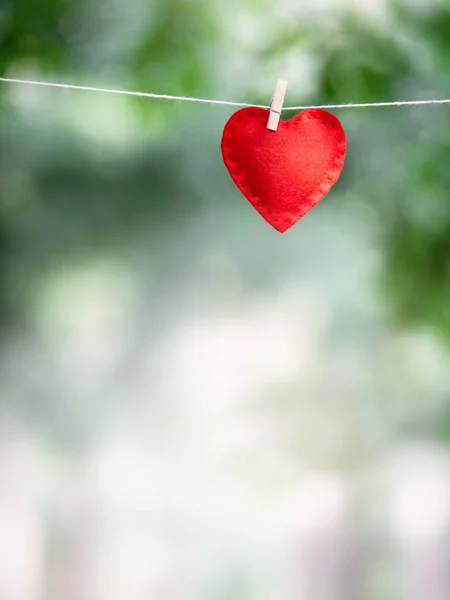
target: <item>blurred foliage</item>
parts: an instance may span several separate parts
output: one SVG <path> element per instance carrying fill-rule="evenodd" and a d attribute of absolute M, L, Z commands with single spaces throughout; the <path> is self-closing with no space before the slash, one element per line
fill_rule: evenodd
<path fill-rule="evenodd" d="M 129 64 L 131 72 L 138 81 L 138 89 L 148 86 L 149 81 L 157 89 L 170 88 L 172 96 L 182 92 L 186 94 L 195 94 L 205 86 L 205 55 L 213 53 L 220 29 L 209 10 L 198 6 L 198 2 L 191 0 L 175 2 L 160 2 L 152 6 L 151 15 L 136 48 L 135 54 Z"/>
<path fill-rule="evenodd" d="M 426 435 L 450 441 L 450 409 L 439 364 L 425 343 L 413 358 L 384 324 L 365 267 L 374 261 L 386 307 L 397 327 L 427 327 L 450 346 L 450 139 L 448 131 L 450 107 L 335 110 L 348 135 L 346 167 L 332 194 L 293 230 L 281 238 L 255 216 L 236 190 L 221 162 L 219 140 L 231 107 L 156 101 L 0 84 L 0 371 L 0 412 L 13 422 L 58 446 L 58 454 L 104 454 L 105 466 L 91 470 L 94 488 L 103 469 L 107 471 L 99 486 L 116 507 L 119 488 L 139 497 L 139 513 L 150 495 L 150 521 L 170 523 L 171 505 L 187 506 L 174 520 L 188 523 L 196 546 L 205 547 L 195 514 L 196 502 L 212 541 L 207 570 L 217 561 L 218 537 L 207 502 L 242 505 L 246 518 L 229 521 L 217 516 L 220 531 L 229 530 L 233 551 L 248 534 L 243 521 L 250 520 L 263 547 L 255 506 L 271 530 L 275 522 L 265 503 L 289 482 L 301 481 L 305 465 L 369 472 L 370 457 L 395 439 Z M 450 6 L 448 0 L 428 0 L 420 10 L 406 0 L 390 0 L 388 14 L 376 17 L 366 8 L 383 6 L 383 2 L 352 2 L 357 12 L 330 0 L 330 11 L 314 1 L 228 0 L 0 0 L 0 75 L 267 104 L 276 77 L 290 70 L 289 105 L 301 105 L 450 97 Z M 266 585 L 254 595 L 247 571 L 234 568 L 204 596 L 235 599 L 268 594 Z M 222 469 L 236 472 L 257 494 L 229 496 L 214 477 Z M 408 378 L 424 357 L 424 376 L 409 386 Z M 80 483 L 78 466 L 60 481 Z M 379 597 L 396 596 L 383 578 Z M 113 510 L 108 517 L 124 531 L 124 522 Z M 177 481 L 166 502 L 166 479 Z M 59 538 L 52 543 L 59 558 L 64 551 Z M 159 488 L 159 455 L 166 455 Z M 317 523 L 315 492 L 309 510 Z M 153 511 L 161 498 L 162 520 Z M 121 460 L 122 444 L 132 450 Z"/>
<path fill-rule="evenodd" d="M 207 201 L 190 182 L 181 164 L 187 159 L 175 136 L 161 148 L 162 134 L 142 152 L 127 160 L 123 154 L 93 161 L 84 155 L 76 138 L 71 138 L 57 122 L 52 136 L 19 120 L 11 131 L 13 107 L 3 100 L 0 167 L 1 215 L 2 310 L 8 315 L 21 311 L 10 270 L 22 272 L 25 279 L 43 271 L 49 259 L 77 250 L 98 251 L 128 238 L 139 226 L 157 229 L 161 221 L 172 222 Z M 116 79 L 128 87 L 172 94 L 203 95 L 229 87 L 217 85 L 219 65 L 227 65 L 223 55 L 231 51 L 239 34 L 226 29 L 216 2 L 204 3 L 194 0 L 136 3 L 134 10 L 113 1 L 101 6 L 82 0 L 6 0 L 0 8 L 0 72 L 10 74 L 27 72 L 73 74 L 84 79 L 92 75 L 94 85 Z M 415 109 L 339 113 L 349 134 L 349 157 L 339 188 L 341 204 L 367 203 L 373 211 L 373 234 L 382 240 L 384 251 L 384 286 L 393 316 L 404 325 L 431 326 L 450 344 L 449 266 L 450 260 L 450 226 L 448 161 L 450 152 L 446 122 L 450 114 L 448 107 L 428 108 L 426 115 Z M 284 57 L 303 53 L 313 56 L 317 67 L 315 92 L 308 97 L 289 98 L 293 102 L 333 103 L 387 100 L 403 97 L 449 97 L 448 67 L 450 60 L 450 6 L 443 1 L 421 12 L 398 0 L 389 3 L 389 26 L 375 26 L 369 16 L 344 10 L 332 20 L 303 19 L 301 14 L 287 18 L 254 1 L 242 5 L 254 19 L 266 18 L 269 34 L 250 50 L 253 72 L 283 63 Z M 167 137 L 180 112 L 189 115 L 190 106 L 129 100 L 150 128 L 158 124 Z M 36 137 L 34 153 L 19 146 L 32 136 Z M 131 33 L 121 46 L 119 33 L 126 23 Z M 261 91 L 248 86 L 253 100 L 260 102 Z M 66 146 L 55 153 L 53 145 L 66 136 Z M 237 16 L 235 3 L 229 5 L 229 12 Z"/>
<path fill-rule="evenodd" d="M 325 53 L 319 77 L 319 88 L 322 92 L 324 103 L 347 103 L 349 98 L 357 98 L 359 102 L 376 102 L 381 98 L 390 97 L 397 87 L 402 78 L 407 74 L 410 69 L 409 59 L 406 53 L 397 46 L 395 40 L 374 30 L 367 25 L 352 18 L 344 23 L 341 43 L 335 46 L 331 44 Z"/>
<path fill-rule="evenodd" d="M 4 73 L 11 63 L 21 63 L 37 65 L 44 69 L 60 69 L 67 66 L 69 59 L 73 57 L 70 53 L 70 35 L 72 19 L 82 4 L 76 0 L 43 0 L 38 3 L 27 0 L 5 0 L 0 8 L 0 72 Z"/>
<path fill-rule="evenodd" d="M 383 288 L 389 300 L 389 310 L 401 326 L 431 327 L 444 343 L 450 344 L 449 266 L 450 262 L 450 182 L 448 164 L 450 158 L 447 126 L 450 110 L 445 106 L 426 114 L 418 127 L 416 115 L 420 109 L 405 110 L 394 118 L 390 109 L 380 112 L 366 111 L 357 115 L 339 114 L 345 124 L 350 121 L 349 152 L 344 178 L 350 172 L 345 184 L 358 190 L 359 202 L 368 202 L 375 209 L 377 230 L 383 244 L 384 263 Z M 384 30 L 375 28 L 370 20 L 344 11 L 332 31 L 314 26 L 308 31 L 303 24 L 297 29 L 301 32 L 301 42 L 296 36 L 297 24 L 292 22 L 286 36 L 283 31 L 264 49 L 264 57 L 268 57 L 275 51 L 286 53 L 302 44 L 314 56 L 320 56 L 318 72 L 318 92 L 304 103 L 324 103 L 373 102 L 405 98 L 405 88 L 408 98 L 448 98 L 450 94 L 448 67 L 450 59 L 450 6 L 446 3 L 438 3 L 420 11 L 414 10 L 404 2 L 390 2 L 392 26 Z M 382 174 L 371 161 L 376 144 L 383 144 Z M 398 180 L 390 186 L 392 178 Z"/>

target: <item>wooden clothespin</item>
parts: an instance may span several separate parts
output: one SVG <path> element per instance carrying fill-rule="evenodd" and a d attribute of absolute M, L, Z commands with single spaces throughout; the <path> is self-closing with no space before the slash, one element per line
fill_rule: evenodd
<path fill-rule="evenodd" d="M 280 79 L 277 82 L 272 100 L 270 106 L 269 111 L 269 115 L 267 123 L 267 129 L 274 131 L 277 131 L 278 126 L 286 92 L 287 86 L 287 81 Z"/>

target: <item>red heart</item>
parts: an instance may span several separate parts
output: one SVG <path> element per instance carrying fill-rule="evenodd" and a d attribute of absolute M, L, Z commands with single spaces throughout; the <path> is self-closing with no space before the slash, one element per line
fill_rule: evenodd
<path fill-rule="evenodd" d="M 334 115 L 319 109 L 307 109 L 287 121 L 280 121 L 276 132 L 267 129 L 268 110 L 254 107 L 239 110 L 231 116 L 224 129 L 221 146 L 224 162 L 237 187 L 267 222 L 280 232 L 285 232 L 321 200 L 338 180 L 344 164 L 346 145 L 345 133 L 338 119 Z"/>

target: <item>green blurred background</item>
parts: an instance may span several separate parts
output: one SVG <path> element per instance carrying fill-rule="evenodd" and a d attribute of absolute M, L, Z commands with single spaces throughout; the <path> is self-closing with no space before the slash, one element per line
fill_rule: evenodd
<path fill-rule="evenodd" d="M 283 236 L 271 229 L 234 187 L 221 160 L 219 140 L 231 107 L 171 102 L 0 83 L 0 600 L 393 600 L 442 600 L 450 597 L 450 373 L 450 106 L 335 109 L 348 135 L 348 154 L 341 180 L 318 206 Z M 289 80 L 286 105 L 450 98 L 450 3 L 446 0 L 128 0 L 0 0 L 0 72 L 1 76 L 267 104 L 278 76 Z"/>

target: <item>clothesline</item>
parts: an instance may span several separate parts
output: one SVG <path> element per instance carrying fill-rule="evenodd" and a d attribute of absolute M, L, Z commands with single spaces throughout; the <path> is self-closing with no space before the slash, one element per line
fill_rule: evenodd
<path fill-rule="evenodd" d="M 95 87 L 53 82 L 25 80 L 12 78 L 6 78 L 0 77 L 0 82 L 13 84 L 38 86 L 90 92 L 105 93 L 154 99 L 203 103 L 208 104 L 226 105 L 238 107 L 246 107 L 255 106 L 268 109 L 269 105 L 258 105 L 238 102 L 181 96 L 175 96 L 162 94 Z M 404 100 L 362 103 L 331 104 L 321 105 L 289 106 L 283 107 L 283 111 L 295 111 L 310 109 L 330 109 L 353 108 L 388 107 L 417 106 L 421 105 L 444 104 L 450 104 L 450 99 L 431 99 L 427 100 Z"/>

